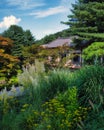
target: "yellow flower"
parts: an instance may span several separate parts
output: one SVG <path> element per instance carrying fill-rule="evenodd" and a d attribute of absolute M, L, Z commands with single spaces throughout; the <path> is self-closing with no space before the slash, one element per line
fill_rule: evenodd
<path fill-rule="evenodd" d="M 53 110 L 53 108 L 54 107 L 50 106 L 50 110 Z"/>
<path fill-rule="evenodd" d="M 45 106 L 46 105 L 50 102 L 45 102 Z"/>
<path fill-rule="evenodd" d="M 25 110 L 26 109 L 21 109 L 21 112 L 24 112 Z"/>
<path fill-rule="evenodd" d="M 62 105 L 61 103 L 61 107 L 64 107 L 63 103 Z"/>
<path fill-rule="evenodd" d="M 29 106 L 29 104 L 24 104 L 23 107 L 25 108 Z"/>
<path fill-rule="evenodd" d="M 42 117 L 45 113 L 46 112 L 41 112 Z"/>
<path fill-rule="evenodd" d="M 32 124 L 36 127 L 39 125 L 37 124 Z"/>
<path fill-rule="evenodd" d="M 61 126 L 63 129 L 64 125 L 65 124 L 60 124 L 60 128 Z"/>
<path fill-rule="evenodd" d="M 78 117 L 78 120 L 81 120 L 81 117 Z"/>
<path fill-rule="evenodd" d="M 35 113 L 33 114 L 38 115 L 38 112 L 36 111 L 33 112 Z"/>
<path fill-rule="evenodd" d="M 61 114 L 65 114 L 65 111 L 61 111 Z"/>
<path fill-rule="evenodd" d="M 13 99 L 15 97 L 11 96 L 10 95 L 9 99 Z"/>
<path fill-rule="evenodd" d="M 51 127 L 51 125 L 47 125 L 47 128 L 50 129 Z"/>

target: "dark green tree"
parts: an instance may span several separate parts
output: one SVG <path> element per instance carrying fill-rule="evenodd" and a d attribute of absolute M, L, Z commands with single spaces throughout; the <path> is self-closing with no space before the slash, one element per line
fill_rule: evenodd
<path fill-rule="evenodd" d="M 13 40 L 14 42 L 13 43 L 14 45 L 12 49 L 12 55 L 17 56 L 20 58 L 23 57 L 22 51 L 24 46 L 28 46 L 33 44 L 35 41 L 34 37 L 33 37 L 31 32 L 29 31 L 31 30 L 26 30 L 25 32 L 22 28 L 22 27 L 15 25 L 11 25 L 7 30 L 2 33 L 2 36 L 7 37 Z"/>
<path fill-rule="evenodd" d="M 16 42 L 16 44 L 20 44 L 25 46 L 30 45 L 32 45 L 35 41 L 35 39 L 30 31 L 31 30 L 26 30 L 25 32 L 22 28 L 22 27 L 15 25 L 11 25 L 7 30 L 2 33 L 2 36 L 7 37 L 13 40 L 15 45 Z"/>
<path fill-rule="evenodd" d="M 15 25 L 11 25 L 9 28 L 2 33 L 2 36 L 7 37 L 13 40 L 13 41 L 17 41 L 21 36 L 23 36 L 24 31 L 23 31 L 22 27 Z"/>
<path fill-rule="evenodd" d="M 82 43 L 80 42 L 84 40 L 83 44 L 88 41 L 92 42 L 97 41 L 104 41 L 104 11 L 104 0 L 78 0 L 75 4 L 71 5 L 73 6 L 72 13 L 72 14 L 68 16 L 68 22 L 63 22 L 67 25 L 69 25 L 71 33 L 75 35 L 78 35 L 79 37 L 78 39 L 77 37 L 77 42 Z M 103 37 L 103 38 L 100 39 L 99 36 L 100 34 L 103 35 Z"/>
<path fill-rule="evenodd" d="M 35 40 L 31 32 L 29 31 L 31 30 L 28 30 L 24 31 L 24 39 L 25 45 L 32 45 L 35 41 Z"/>

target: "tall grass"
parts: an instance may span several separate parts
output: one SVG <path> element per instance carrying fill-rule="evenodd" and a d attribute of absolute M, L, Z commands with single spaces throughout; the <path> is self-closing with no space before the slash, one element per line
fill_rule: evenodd
<path fill-rule="evenodd" d="M 38 88 L 39 84 L 44 77 L 45 80 L 45 71 L 43 62 L 39 62 L 38 60 L 35 60 L 35 64 L 30 65 L 30 63 L 27 67 L 23 68 L 23 73 L 18 75 L 18 77 L 19 83 L 23 85 L 24 89 L 25 97 L 27 94 L 28 99 L 27 100 L 32 103 L 35 102 L 35 105 L 37 102 L 37 106 L 39 104 L 41 95 L 39 90 L 40 90 L 39 86 Z"/>
<path fill-rule="evenodd" d="M 48 73 L 47 75 L 43 72 L 37 72 L 35 66 L 30 66 L 30 67 L 27 71 L 27 68 L 19 77 L 21 85 L 22 84 L 28 88 L 32 90 L 31 91 L 29 90 L 31 97 L 32 95 L 32 100 L 34 96 L 34 101 L 38 101 L 38 102 L 42 100 L 43 101 L 49 100 L 49 99 L 54 97 L 59 92 L 63 92 L 69 88 L 70 87 L 77 86 L 78 88 L 78 95 L 81 104 L 86 105 L 93 103 L 94 104 L 101 105 L 104 99 L 103 94 L 102 96 L 104 89 L 103 90 L 104 80 L 104 66 L 100 66 L 96 65 L 98 66 L 87 66 L 71 74 L 69 70 L 55 70 Z"/>
<path fill-rule="evenodd" d="M 56 95 L 57 95 L 58 92 L 63 92 L 68 89 L 69 83 L 69 81 L 70 71 L 66 70 L 58 70 L 50 71 L 50 72 L 46 74 L 44 70 L 45 70 L 44 67 L 43 63 L 36 61 L 35 65 L 29 65 L 28 68 L 24 68 L 23 71 L 23 73 L 18 76 L 19 82 L 21 84 L 24 86 L 26 94 L 28 95 L 29 100 L 32 100 L 38 108 L 39 110 L 40 103 L 42 103 L 50 99 L 51 98 L 52 98 Z"/>
<path fill-rule="evenodd" d="M 78 96 L 80 100 L 80 103 L 83 105 L 88 105 L 90 100 L 90 104 L 92 101 L 92 103 L 97 105 L 100 106 L 104 100 L 104 95 L 103 97 L 104 91 L 104 66 L 96 65 L 98 66 L 88 66 L 84 67 L 78 71 L 74 73 L 73 73 L 71 77 L 72 77 L 70 84 L 72 86 L 77 86 L 78 88 Z"/>
<path fill-rule="evenodd" d="M 47 94 L 49 98 L 52 97 L 53 97 L 59 92 L 63 92 L 67 90 L 69 86 L 70 78 L 70 74 L 71 74 L 69 70 L 53 70 L 55 71 L 51 71 L 48 76 L 47 89 Z"/>
<path fill-rule="evenodd" d="M 23 67 L 23 73 L 18 75 L 18 79 L 20 84 L 21 84 L 26 88 L 27 86 L 27 88 L 31 86 L 34 86 L 35 87 L 38 83 L 40 77 L 44 72 L 45 71 L 43 62 L 39 62 L 38 60 L 35 60 L 35 66 L 34 64 L 30 65 L 29 63 L 26 67 Z"/>

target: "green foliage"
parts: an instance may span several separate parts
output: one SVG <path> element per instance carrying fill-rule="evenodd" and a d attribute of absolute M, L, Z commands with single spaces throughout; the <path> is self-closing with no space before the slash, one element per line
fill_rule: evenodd
<path fill-rule="evenodd" d="M 65 130 L 69 129 L 71 130 L 76 128 L 78 123 L 83 119 L 85 118 L 86 114 L 85 115 L 87 109 L 84 110 L 84 108 L 78 107 L 76 95 L 78 93 L 76 93 L 77 91 L 75 87 L 74 87 L 70 89 L 64 93 L 57 95 L 57 97 L 52 99 L 47 102 L 45 102 L 42 106 L 44 111 L 41 112 L 42 118 L 42 124 L 39 124 L 38 129 L 40 128 L 41 129 L 51 129 L 49 130 L 56 129 Z M 81 116 L 82 114 L 83 116 L 83 117 Z"/>
<path fill-rule="evenodd" d="M 13 76 L 13 78 L 12 76 L 8 82 L 9 86 L 15 85 L 13 86 L 18 86 L 18 78 Z"/>
<path fill-rule="evenodd" d="M 2 33 L 2 34 L 4 37 L 8 37 L 14 41 L 14 44 L 20 44 L 24 45 L 24 46 L 33 44 L 35 39 L 34 38 L 31 33 L 30 30 L 28 30 L 24 31 L 22 28 L 22 27 L 15 25 L 11 25 L 7 30 Z"/>
<path fill-rule="evenodd" d="M 63 92 L 68 89 L 69 85 L 70 75 L 70 71 L 66 70 L 55 70 L 51 72 L 50 73 L 48 77 L 48 84 L 47 93 L 47 97 L 49 94 L 49 97 L 47 98 L 49 98 L 56 95 L 58 91 L 59 92 Z M 52 93 L 49 93 L 50 92 Z"/>
<path fill-rule="evenodd" d="M 92 45 L 91 45 L 85 49 L 84 48 L 83 55 L 85 55 L 84 58 L 86 59 L 90 59 L 90 58 L 98 56 L 99 58 L 99 56 L 103 56 L 104 54 L 104 42 L 94 42 L 96 43 L 92 43 Z"/>
<path fill-rule="evenodd" d="M 31 32 L 29 31 L 31 30 L 26 30 L 25 32 L 22 28 L 22 27 L 15 25 L 11 25 L 9 28 L 2 33 L 2 36 L 7 37 L 13 40 L 13 43 L 14 45 L 12 49 L 12 55 L 17 56 L 20 58 L 22 55 L 23 57 L 22 49 L 23 51 L 23 46 L 27 46 L 32 45 L 35 41 L 34 37 L 33 37 Z"/>
<path fill-rule="evenodd" d="M 96 60 L 96 58 L 100 58 L 101 61 L 98 62 L 101 63 L 99 62 L 103 63 L 104 61 L 103 62 L 104 52 L 104 42 L 97 42 L 93 43 L 85 49 L 84 48 L 83 55 L 84 59 L 88 61 L 88 60 L 92 60 L 92 59 Z M 102 59 L 101 60 L 101 58 L 102 58 Z"/>
<path fill-rule="evenodd" d="M 89 113 L 89 117 L 88 115 L 87 119 L 84 124 L 85 124 L 84 129 L 88 130 L 92 129 L 93 130 L 103 130 L 104 128 L 104 111 L 103 110 L 98 112 L 91 111 L 93 112 Z"/>
<path fill-rule="evenodd" d="M 22 27 L 15 25 L 11 25 L 8 29 L 3 32 L 2 35 L 5 37 L 7 37 L 13 40 L 14 42 L 18 37 L 18 36 L 23 34 L 23 30 Z"/>
<path fill-rule="evenodd" d="M 38 59 L 37 58 L 39 59 L 39 53 L 40 53 L 42 49 L 40 45 L 36 44 L 32 44 L 34 45 L 23 47 L 22 49 L 22 53 L 24 57 L 23 64 L 29 63 L 32 64 L 34 63 L 34 59 Z"/>
<path fill-rule="evenodd" d="M 25 32 L 24 30 L 24 39 L 25 45 L 32 45 L 35 41 L 35 39 L 32 34 L 30 30 L 26 30 Z"/>
<path fill-rule="evenodd" d="M 71 5 L 73 6 L 72 13 L 72 14 L 68 16 L 68 22 L 66 22 L 64 23 L 70 26 L 70 30 L 72 34 L 77 35 L 78 35 L 80 40 L 75 43 L 80 44 L 81 44 L 81 41 L 86 40 L 86 42 L 91 41 L 104 41 L 103 34 L 102 34 L 104 31 L 104 27 L 103 29 L 104 23 L 104 16 L 103 18 L 104 12 L 104 1 L 102 0 L 101 1 L 95 0 L 78 0 L 75 4 Z M 101 32 L 101 36 L 100 34 Z"/>
<path fill-rule="evenodd" d="M 28 68 L 24 68 L 23 73 L 18 76 L 19 81 L 20 85 L 21 83 L 27 91 L 27 93 L 29 96 L 30 100 L 34 98 L 37 103 L 37 107 L 39 106 L 38 103 L 39 102 L 43 102 L 50 99 L 51 98 L 52 98 L 56 95 L 57 95 L 58 92 L 63 92 L 68 89 L 69 85 L 68 87 L 69 79 L 69 75 L 70 75 L 69 71 L 61 70 L 55 70 L 52 72 L 50 72 L 47 76 L 44 72 L 44 66 L 42 62 L 40 62 L 36 61 L 35 63 L 35 67 L 34 65 L 29 65 Z M 29 90 L 31 91 L 28 91 Z"/>
<path fill-rule="evenodd" d="M 51 99 L 57 95 L 58 93 L 63 92 L 64 92 L 68 89 L 69 85 L 70 77 L 69 79 L 70 75 L 70 72 L 66 70 L 67 71 L 63 70 L 55 70 L 51 72 L 47 75 L 45 75 L 42 77 L 40 79 L 37 86 L 35 88 L 37 89 L 33 89 L 34 91 L 34 98 L 37 102 L 38 100 L 37 104 L 38 106 L 38 102 L 44 102 L 49 100 L 50 99 Z"/>
<path fill-rule="evenodd" d="M 18 100 L 17 99 L 9 98 L 9 100 L 5 100 L 2 105 L 0 104 L 3 108 L 4 109 L 0 109 L 1 110 L 3 110 L 3 119 L 0 126 L 1 128 L 1 129 L 20 130 L 39 130 L 48 129 L 52 130 L 55 129 L 66 130 L 68 129 L 73 130 L 77 129 L 78 125 L 79 125 L 82 123 L 80 122 L 86 119 L 89 108 L 81 107 L 79 107 L 77 99 L 77 89 L 78 88 L 74 87 L 70 89 L 63 93 L 60 93 L 54 98 L 42 104 L 40 104 L 40 110 L 35 108 L 34 104 L 26 103 L 27 101 L 26 99 L 24 103 L 20 101 L 21 100 L 23 100 L 23 97 Z M 9 124 L 8 125 L 8 120 L 12 122 Z"/>
<path fill-rule="evenodd" d="M 99 41 L 97 42 L 102 41 L 103 43 L 104 39 L 104 33 L 86 33 L 78 32 L 78 35 L 84 38 L 84 39 L 88 38 L 86 39 L 92 39 L 92 41 Z"/>
<path fill-rule="evenodd" d="M 85 106 L 91 106 L 92 102 L 97 108 L 101 108 L 103 104 L 102 100 L 103 101 L 104 100 L 103 96 L 103 92 L 104 76 L 104 67 L 102 66 L 87 66 L 85 67 L 84 67 L 78 71 L 76 72 L 72 75 L 70 85 L 72 86 L 76 86 L 78 87 L 78 91 L 79 103 Z"/>

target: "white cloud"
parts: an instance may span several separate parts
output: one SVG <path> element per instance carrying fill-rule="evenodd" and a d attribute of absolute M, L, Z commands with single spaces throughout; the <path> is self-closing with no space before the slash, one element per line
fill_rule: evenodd
<path fill-rule="evenodd" d="M 36 17 L 37 18 L 42 18 L 53 15 L 65 12 L 68 10 L 63 6 L 56 6 L 58 7 L 49 8 L 46 10 L 39 11 L 34 13 L 30 13 L 30 15 L 32 15 Z"/>
<path fill-rule="evenodd" d="M 42 1 L 44 0 L 6 0 L 8 4 L 8 5 L 12 6 L 16 6 L 20 9 L 25 10 L 26 9 L 30 9 L 41 6 L 45 5 L 46 4 Z"/>
<path fill-rule="evenodd" d="M 21 20 L 20 18 L 16 18 L 16 17 L 12 15 L 10 16 L 6 16 L 2 19 L 4 20 L 0 22 L 0 28 L 7 28 L 11 26 L 12 25 L 18 24 Z"/>

